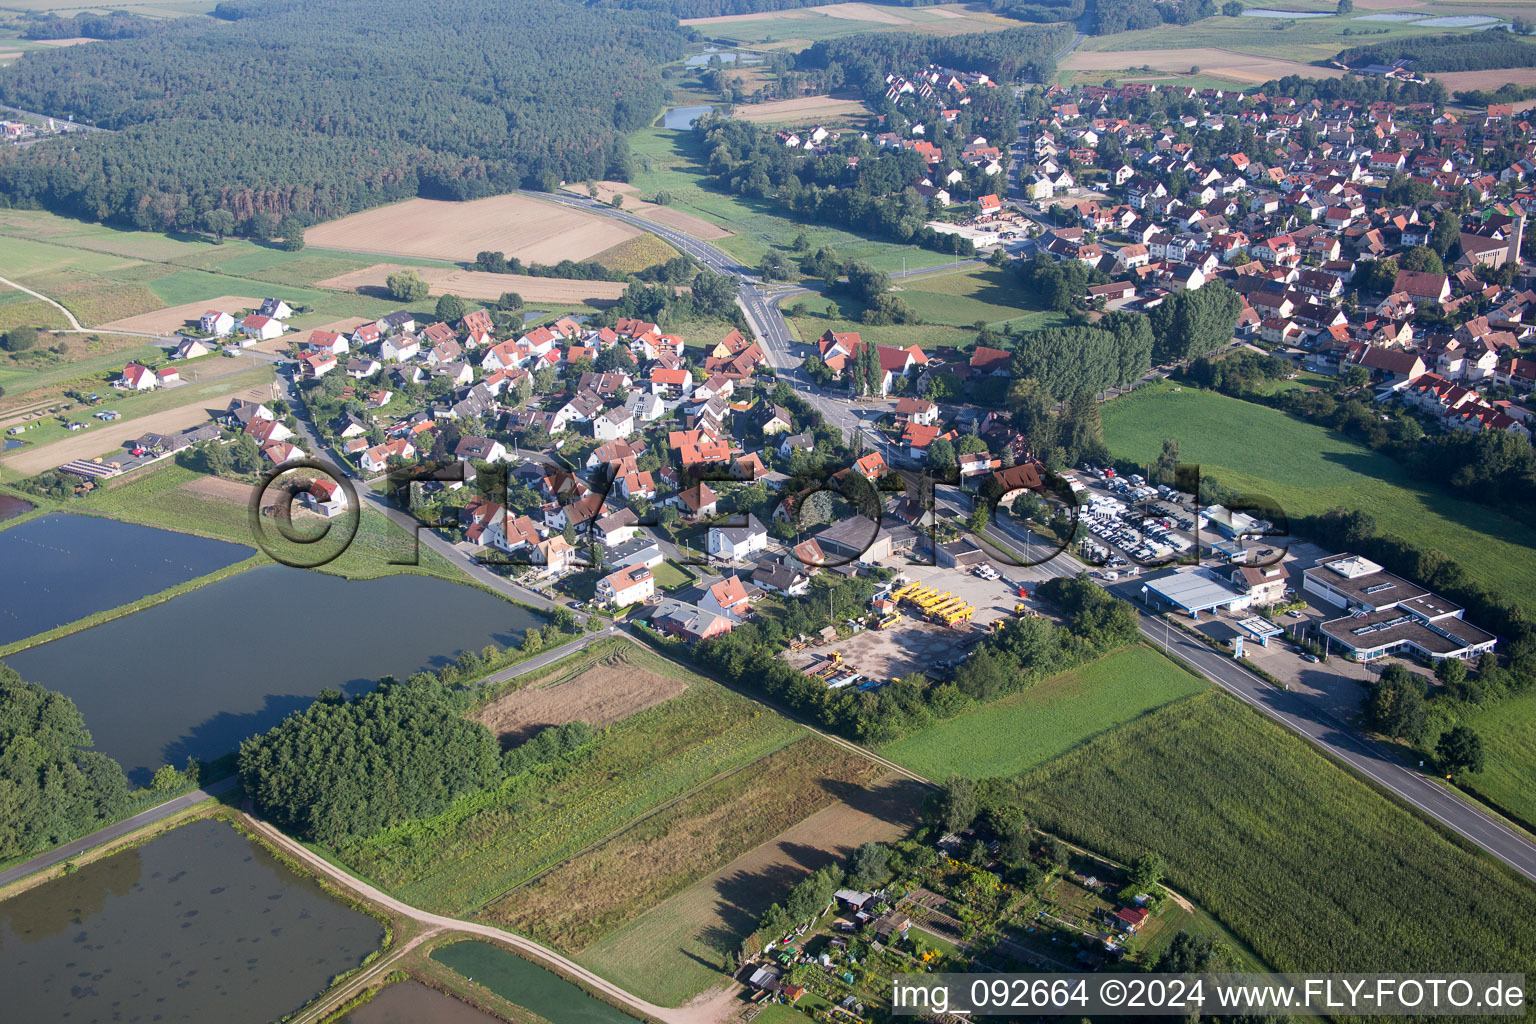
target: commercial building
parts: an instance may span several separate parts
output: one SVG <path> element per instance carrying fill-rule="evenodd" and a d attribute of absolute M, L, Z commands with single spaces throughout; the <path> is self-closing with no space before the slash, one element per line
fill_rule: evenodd
<path fill-rule="evenodd" d="M 1324 603 L 1344 610 L 1348 615 L 1322 623 L 1320 627 L 1330 646 L 1341 648 L 1362 662 L 1397 653 L 1407 653 L 1437 661 L 1452 657 L 1466 659 L 1494 649 L 1498 638 L 1463 619 L 1464 609 L 1418 585 L 1384 570 L 1381 566 L 1358 555 L 1340 554 L 1320 560 L 1318 565 L 1304 573 L 1303 589 Z"/>

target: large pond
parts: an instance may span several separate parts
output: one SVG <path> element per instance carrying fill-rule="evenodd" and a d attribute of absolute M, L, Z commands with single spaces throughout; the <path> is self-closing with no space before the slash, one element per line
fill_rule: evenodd
<path fill-rule="evenodd" d="M 674 107 L 665 112 L 662 123 L 664 128 L 676 130 L 690 130 L 695 122 L 712 111 L 714 107 L 706 105 Z"/>
<path fill-rule="evenodd" d="M 500 1018 L 493 1016 L 419 982 L 412 980 L 389 985 L 367 1003 L 349 1013 L 343 1020 L 345 1024 L 499 1024 Z"/>
<path fill-rule="evenodd" d="M 236 563 L 255 554 L 252 547 L 102 518 L 68 514 L 51 514 L 0 531 L 0 635 L 0 644 L 13 642 L 138 599 Z"/>
<path fill-rule="evenodd" d="M 554 1024 L 635 1024 L 635 1019 L 616 1008 L 591 996 L 575 984 L 504 949 L 484 942 L 468 941 L 441 948 L 432 954 L 433 958 L 465 977 Z"/>
<path fill-rule="evenodd" d="M 24 678 L 70 696 L 80 708 L 98 750 L 120 761 L 132 779 L 142 785 L 161 764 L 183 765 L 188 756 L 209 760 L 236 748 L 242 739 L 271 727 L 290 712 L 308 706 L 321 690 L 334 687 L 350 694 L 367 691 L 385 674 L 402 678 L 419 669 L 440 667 L 465 650 L 519 642 L 525 629 L 540 624 L 530 612 L 476 589 L 420 575 L 397 575 L 360 582 L 286 566 L 264 565 L 118 619 L 20 652 L 5 660 Z"/>
<path fill-rule="evenodd" d="M 223 822 L 205 820 L 185 825 L 140 847 L 119 853 L 0 903 L 0 992 L 4 992 L 4 1020 L 20 1022 L 173 1021 L 263 1022 L 280 1019 L 325 989 L 331 977 L 357 966 L 383 940 L 380 923 L 331 899 L 314 881 L 298 875 Z"/>

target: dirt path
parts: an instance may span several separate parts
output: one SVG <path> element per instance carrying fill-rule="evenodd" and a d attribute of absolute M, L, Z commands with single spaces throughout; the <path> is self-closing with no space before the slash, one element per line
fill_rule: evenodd
<path fill-rule="evenodd" d="M 405 945 L 392 956 L 387 956 L 341 989 L 328 994 L 322 1005 L 318 1004 L 294 1020 L 300 1024 L 319 1018 L 323 1008 L 351 995 L 369 978 L 429 936 L 449 932 L 496 942 L 551 964 L 589 987 L 647 1016 L 668 1024 L 717 1024 L 718 999 L 673 1010 L 642 1000 L 547 947 L 497 928 L 433 914 L 404 903 L 366 883 L 314 853 L 273 826 L 247 812 L 242 812 L 247 825 L 265 840 L 312 871 L 394 913 L 426 925 L 432 930 Z"/>
<path fill-rule="evenodd" d="M 26 475 L 33 475 L 74 460 L 102 455 L 130 440 L 151 432 L 170 434 L 198 425 L 209 419 L 210 410 L 223 410 L 234 397 L 241 397 L 253 401 L 266 401 L 272 396 L 268 386 L 256 386 L 210 397 L 176 408 L 101 426 L 93 426 L 73 436 L 39 446 L 20 449 L 3 460 L 5 467 Z"/>
<path fill-rule="evenodd" d="M 57 301 L 11 280 L 0 277 L 0 284 L 28 294 L 58 309 L 65 317 L 72 330 L 80 333 L 85 330 L 72 313 Z"/>

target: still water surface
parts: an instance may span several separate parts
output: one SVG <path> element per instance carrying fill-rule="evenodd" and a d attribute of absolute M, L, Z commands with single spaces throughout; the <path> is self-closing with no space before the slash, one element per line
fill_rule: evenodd
<path fill-rule="evenodd" d="M 313 880 L 299 876 L 224 822 L 205 820 L 183 826 L 147 843 L 85 867 L 0 903 L 0 993 L 4 993 L 3 1020 L 21 1022 L 143 1021 L 254 1024 L 281 1018 L 323 990 L 332 976 L 357 966 L 383 940 L 380 923 L 331 899 Z"/>
<path fill-rule="evenodd" d="M 425 576 L 401 574 L 360 582 L 280 565 L 265 565 L 227 578 L 133 614 L 14 654 L 5 660 L 24 678 L 69 696 L 78 705 L 98 750 L 118 760 L 134 782 L 143 785 L 162 763 L 180 768 L 189 756 L 208 761 L 236 748 L 242 739 L 270 728 L 291 712 L 308 706 L 321 690 L 332 687 L 353 695 L 371 689 L 382 675 L 403 678 L 420 669 L 441 667 L 464 650 L 519 642 L 525 630 L 541 621 L 523 609 L 476 589 Z"/>

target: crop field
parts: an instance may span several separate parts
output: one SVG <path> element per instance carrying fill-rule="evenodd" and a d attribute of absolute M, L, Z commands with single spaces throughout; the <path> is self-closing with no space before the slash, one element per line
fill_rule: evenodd
<path fill-rule="evenodd" d="M 1448 31 L 1399 22 L 1359 21 L 1357 17 L 1306 18 L 1294 20 L 1260 17 L 1214 17 L 1185 26 L 1173 24 L 1104 36 L 1089 36 L 1080 49 L 1061 62 L 1064 69 L 1085 67 L 1077 62 L 1084 52 L 1117 51 L 1127 63 L 1118 63 L 1117 68 L 1138 67 L 1149 62 L 1161 50 L 1166 60 L 1182 60 L 1184 66 L 1172 68 L 1185 71 L 1192 65 L 1216 67 L 1224 58 L 1210 56 L 1225 51 L 1227 62 L 1245 55 L 1275 58 L 1290 66 L 1329 59 L 1341 50 L 1364 41 L 1372 43 Z M 1338 77 L 1338 70 L 1310 66 L 1307 71 L 1281 71 L 1322 77 Z M 1362 29 L 1373 33 L 1360 40 Z M 1342 35 L 1347 28 L 1351 36 Z"/>
<path fill-rule="evenodd" d="M 629 139 L 636 169 L 632 182 L 645 196 L 666 189 L 674 198 L 668 209 L 688 213 L 734 233 L 714 244 L 748 265 L 756 265 L 768 251 L 777 250 L 797 259 L 791 243 L 803 233 L 810 248 L 831 247 L 842 259 L 861 259 L 884 271 L 902 269 L 904 257 L 908 268 L 915 269 L 942 265 L 953 260 L 941 253 L 910 246 L 870 239 L 828 225 L 800 224 L 779 215 L 772 203 L 723 193 L 708 184 L 698 144 L 691 132 L 652 127 L 632 134 Z"/>
<path fill-rule="evenodd" d="M 1518 817 L 1528 825 L 1536 824 L 1536 725 L 1536 694 L 1522 694 L 1478 710 L 1463 721 L 1482 737 L 1486 753 L 1486 765 L 1484 771 L 1468 777 L 1469 787 L 1500 808 Z"/>
<path fill-rule="evenodd" d="M 724 227 L 671 206 L 648 200 L 636 185 L 626 182 L 600 181 L 593 183 L 599 201 L 609 203 L 616 196 L 623 196 L 623 210 L 703 240 L 713 240 L 730 236 L 732 232 Z M 655 236 L 642 234 L 593 257 L 594 260 L 614 269 L 631 269 L 608 261 L 618 254 L 627 253 L 642 245 L 651 255 L 648 261 L 633 268 L 639 270 L 678 255 L 675 249 Z M 579 196 L 589 195 L 585 185 L 577 183 L 565 186 L 564 191 Z"/>
<path fill-rule="evenodd" d="M 1432 962 L 1438 970 L 1529 969 L 1536 964 L 1536 926 L 1523 911 L 1532 897 L 1530 886 L 1485 855 L 1474 852 L 1321 755 L 1303 740 L 1219 691 L 1208 691 L 1159 710 L 1021 777 L 1024 811 L 1042 827 L 1125 862 L 1153 850 L 1165 859 L 1169 882 L 1208 909 L 1276 971 L 1412 971 Z M 1413 892 L 1414 913 L 1403 914 L 1401 894 Z"/>
<path fill-rule="evenodd" d="M 881 771 L 868 759 L 815 737 L 808 736 L 696 792 L 492 904 L 479 915 L 484 920 L 545 941 L 568 953 L 578 953 L 601 937 L 626 924 L 665 899 L 875 777 Z"/>
<path fill-rule="evenodd" d="M 626 656 L 637 666 L 686 681 L 688 691 L 607 728 L 576 762 L 543 766 L 507 782 L 500 789 L 467 795 L 445 813 L 345 845 L 337 854 L 357 871 L 408 902 L 456 915 L 473 913 L 497 897 L 635 823 L 637 819 L 770 754 L 805 735 L 802 729 L 723 688 L 645 651 L 631 651 Z"/>
<path fill-rule="evenodd" d="M 861 3 L 839 3 L 820 7 L 687 19 L 680 22 L 685 26 L 697 26 L 707 37 L 761 45 L 765 49 L 801 49 L 816 41 L 863 32 L 896 31 L 943 35 L 995 31 L 1018 26 L 1018 22 L 991 14 L 979 5 L 949 4 L 926 7 L 900 7 Z"/>
<path fill-rule="evenodd" d="M 1063 72 L 1099 72 L 1089 78 L 1097 85 L 1109 72 L 1125 72 L 1136 78 L 1135 72 L 1148 69 L 1155 71 L 1186 72 L 1192 67 L 1199 67 L 1201 77 L 1247 86 L 1291 75 L 1319 78 L 1338 78 L 1344 76 L 1343 70 L 1272 56 L 1256 55 L 1208 46 L 1194 46 L 1161 48 L 1148 45 L 1146 49 L 1077 50 L 1062 61 L 1060 67 Z M 1194 85 L 1192 81 L 1181 78 L 1169 84 Z M 1331 56 L 1340 46 L 1332 45 L 1327 56 Z M 1118 39 L 1118 35 L 1098 38 L 1107 40 Z M 1261 19 L 1222 19 L 1251 21 Z M 1124 35 L 1142 35 L 1138 32 Z"/>
<path fill-rule="evenodd" d="M 413 268 L 428 284 L 432 295 L 454 293 L 467 298 L 493 300 L 508 291 L 515 291 L 527 301 L 561 305 L 608 304 L 622 295 L 625 285 L 621 282 L 579 280 L 490 273 L 443 267 Z M 385 297 L 387 275 L 404 268 L 399 264 L 380 263 L 319 282 L 318 287 Z"/>
<path fill-rule="evenodd" d="M 957 774 L 975 779 L 1023 772 L 1166 704 L 1205 689 L 1204 682 L 1147 647 L 1137 645 L 1118 651 L 1080 668 L 1047 679 L 1024 691 L 977 707 L 883 748 L 881 754 L 923 776 L 939 780 Z"/>
<path fill-rule="evenodd" d="M 505 195 L 463 202 L 454 202 L 416 198 L 366 211 L 311 227 L 306 233 L 306 243 L 319 247 L 449 260 L 473 260 L 478 251 L 495 250 L 528 262 L 556 263 L 563 259 L 584 260 L 640 233 L 637 229 L 616 220 L 521 195 Z"/>
<path fill-rule="evenodd" d="M 543 680 L 499 697 L 479 709 L 473 716 L 505 742 L 522 742 L 541 727 L 581 721 L 595 727 L 608 725 L 681 694 L 687 689 L 686 681 L 676 676 L 655 674 L 616 656 L 591 665 L 573 676 Z"/>
<path fill-rule="evenodd" d="M 1104 438 L 1114 455 L 1146 464 L 1155 459 L 1165 438 L 1178 439 L 1184 462 L 1200 464 L 1204 473 L 1235 489 L 1272 497 L 1290 515 L 1314 514 L 1339 504 L 1374 516 L 1380 529 L 1452 556 L 1477 582 L 1536 611 L 1536 560 L 1529 555 L 1536 543 L 1536 533 L 1485 506 L 1458 499 L 1416 481 L 1396 462 L 1347 438 L 1272 409 L 1214 393 L 1159 385 L 1110 401 L 1103 406 Z"/>
<path fill-rule="evenodd" d="M 594 256 L 592 260 L 609 269 L 627 273 L 634 273 L 676 257 L 679 253 L 670 245 L 654 235 L 642 234 L 618 244 Z M 666 207 L 654 207 L 658 210 L 666 210 Z"/>
<path fill-rule="evenodd" d="M 217 309 L 235 315 L 242 309 L 254 308 L 260 305 L 261 299 L 256 297 L 224 295 L 206 300 L 169 307 L 103 324 L 103 329 L 140 333 L 171 334 L 190 324 L 195 326 L 202 313 L 209 309 Z"/>
<path fill-rule="evenodd" d="M 685 888 L 629 924 L 588 947 L 576 958 L 585 966 L 658 1004 L 677 1006 L 718 983 L 728 955 L 735 952 L 763 912 L 802 876 L 850 853 L 865 842 L 891 842 L 904 836 L 916 824 L 917 812 L 926 794 L 924 787 L 905 778 L 886 776 L 854 790 Z"/>
<path fill-rule="evenodd" d="M 753 123 L 791 125 L 823 123 L 847 123 L 851 120 L 869 116 L 870 110 L 859 98 L 839 98 L 828 95 L 818 95 L 750 104 L 742 104 L 735 107 L 733 117 Z"/>

